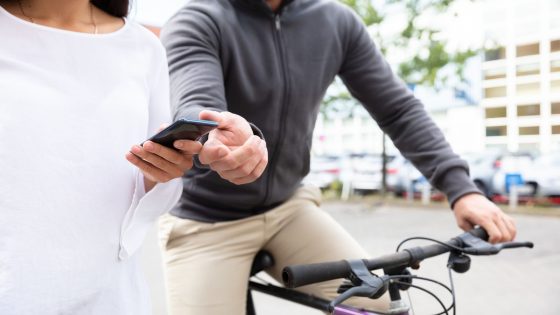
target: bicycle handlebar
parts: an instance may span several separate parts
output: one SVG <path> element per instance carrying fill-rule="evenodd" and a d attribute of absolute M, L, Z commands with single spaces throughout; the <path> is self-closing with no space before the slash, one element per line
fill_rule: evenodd
<path fill-rule="evenodd" d="M 351 273 L 351 269 L 346 260 L 320 263 L 313 264 L 288 266 L 283 269 L 282 278 L 285 286 L 289 288 L 294 288 L 309 284 L 347 277 Z M 363 261 L 368 270 L 373 270 L 402 266 L 408 266 L 424 259 L 440 255 L 452 250 L 447 246 L 436 244 L 408 249 L 392 254 L 369 260 L 365 258 Z M 452 246 L 463 246 L 461 239 L 465 234 L 469 234 L 484 241 L 488 241 L 488 234 L 481 228 L 476 228 L 457 237 L 445 243 Z"/>

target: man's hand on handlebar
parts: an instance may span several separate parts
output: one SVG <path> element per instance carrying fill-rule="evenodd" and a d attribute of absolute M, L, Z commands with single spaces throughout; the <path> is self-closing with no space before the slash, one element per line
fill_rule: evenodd
<path fill-rule="evenodd" d="M 477 194 L 469 194 L 462 197 L 456 201 L 453 208 L 458 226 L 465 231 L 471 230 L 476 225 L 483 227 L 487 232 L 491 243 L 505 242 L 513 240 L 516 234 L 516 228 L 514 220 L 484 196 Z"/>

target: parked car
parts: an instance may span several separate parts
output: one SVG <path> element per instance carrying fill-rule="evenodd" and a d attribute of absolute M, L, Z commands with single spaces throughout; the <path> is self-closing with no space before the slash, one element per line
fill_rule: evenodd
<path fill-rule="evenodd" d="M 382 189 L 382 157 L 379 155 L 364 154 L 360 155 L 355 154 L 348 157 L 347 162 L 343 170 L 343 184 L 349 184 L 352 191 L 376 191 Z M 390 161 L 391 157 L 388 158 Z"/>
<path fill-rule="evenodd" d="M 484 195 L 490 198 L 505 191 L 505 174 L 502 172 L 505 171 L 504 167 L 508 168 L 518 159 L 526 161 L 532 160 L 535 156 L 529 152 L 522 152 L 512 153 L 501 150 L 490 150 L 483 153 L 467 155 L 462 157 L 469 163 L 470 175 L 474 182 Z M 498 177 L 501 177 L 504 181 L 494 180 Z M 500 173 L 500 175 L 495 174 Z"/>
<path fill-rule="evenodd" d="M 387 178 L 386 176 L 388 190 L 394 192 L 398 196 L 403 196 L 408 191 L 412 189 L 414 192 L 418 192 L 418 184 L 424 181 L 423 175 L 415 168 L 413 164 L 401 155 L 397 155 L 387 167 Z"/>
<path fill-rule="evenodd" d="M 523 174 L 526 182 L 534 186 L 535 190 L 535 195 L 538 197 L 545 198 L 554 203 L 560 203 L 560 152 L 544 155 L 536 159 L 531 168 Z"/>
<path fill-rule="evenodd" d="M 338 180 L 340 175 L 341 169 L 341 158 L 338 156 L 312 156 L 310 162 L 310 171 L 308 175 L 303 179 L 303 183 L 313 185 L 318 187 L 322 189 L 328 188 L 331 184 Z"/>
<path fill-rule="evenodd" d="M 520 197 L 533 197 L 536 191 L 536 187 L 535 183 L 526 180 L 526 175 L 533 167 L 533 163 L 534 159 L 533 156 L 525 154 L 510 154 L 512 155 L 503 156 L 501 160 L 500 166 L 495 173 L 492 182 L 493 196 L 507 196 L 509 192 L 509 186 L 506 181 L 506 176 L 519 176 L 519 179 L 524 181 L 521 185 L 518 185 L 517 190 Z"/>

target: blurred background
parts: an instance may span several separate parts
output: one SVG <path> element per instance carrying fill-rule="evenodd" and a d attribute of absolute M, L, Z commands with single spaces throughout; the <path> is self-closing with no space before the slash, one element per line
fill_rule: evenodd
<path fill-rule="evenodd" d="M 519 237 L 537 242 L 534 252 L 515 254 L 501 258 L 502 265 L 490 262 L 477 270 L 478 278 L 467 276 L 462 283 L 464 295 L 457 298 L 464 304 L 473 303 L 460 314 L 560 314 L 560 272 L 554 271 L 560 261 L 560 250 L 554 240 L 558 238 L 560 223 L 560 0 L 339 0 L 357 12 L 367 26 L 374 41 L 386 56 L 393 69 L 424 104 L 426 110 L 442 130 L 454 150 L 469 162 L 472 178 L 483 193 L 515 216 L 519 226 Z M 367 112 L 353 99 L 340 81 L 336 80 L 328 90 L 316 123 L 311 154 L 311 171 L 305 181 L 322 188 L 327 203 L 325 208 L 359 240 L 373 252 L 381 248 L 388 250 L 400 240 L 419 232 L 408 227 L 425 219 L 424 236 L 435 231 L 444 239 L 457 233 L 444 196 L 432 188 L 424 177 L 399 152 L 377 126 Z M 131 17 L 157 34 L 168 19 L 184 4 L 185 0 L 135 0 Z M 145 264 L 153 291 L 155 314 L 165 314 L 162 274 L 154 229 L 144 248 Z M 305 309 L 291 308 L 284 303 L 261 297 L 256 301 L 266 314 L 318 314 Z M 397 221 L 402 223 L 398 228 L 369 231 L 363 222 L 378 222 L 397 227 Z M 544 284 L 536 283 L 536 278 L 549 280 Z M 442 274 L 442 270 L 433 268 L 427 271 Z M 411 215 L 410 208 L 422 216 Z"/>

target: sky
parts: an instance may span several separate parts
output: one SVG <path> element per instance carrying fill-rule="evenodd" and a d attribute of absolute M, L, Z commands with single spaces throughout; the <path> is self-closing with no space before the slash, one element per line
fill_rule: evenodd
<path fill-rule="evenodd" d="M 130 18 L 142 23 L 154 26 L 162 26 L 176 11 L 182 7 L 186 0 L 132 0 L 132 8 Z"/>

